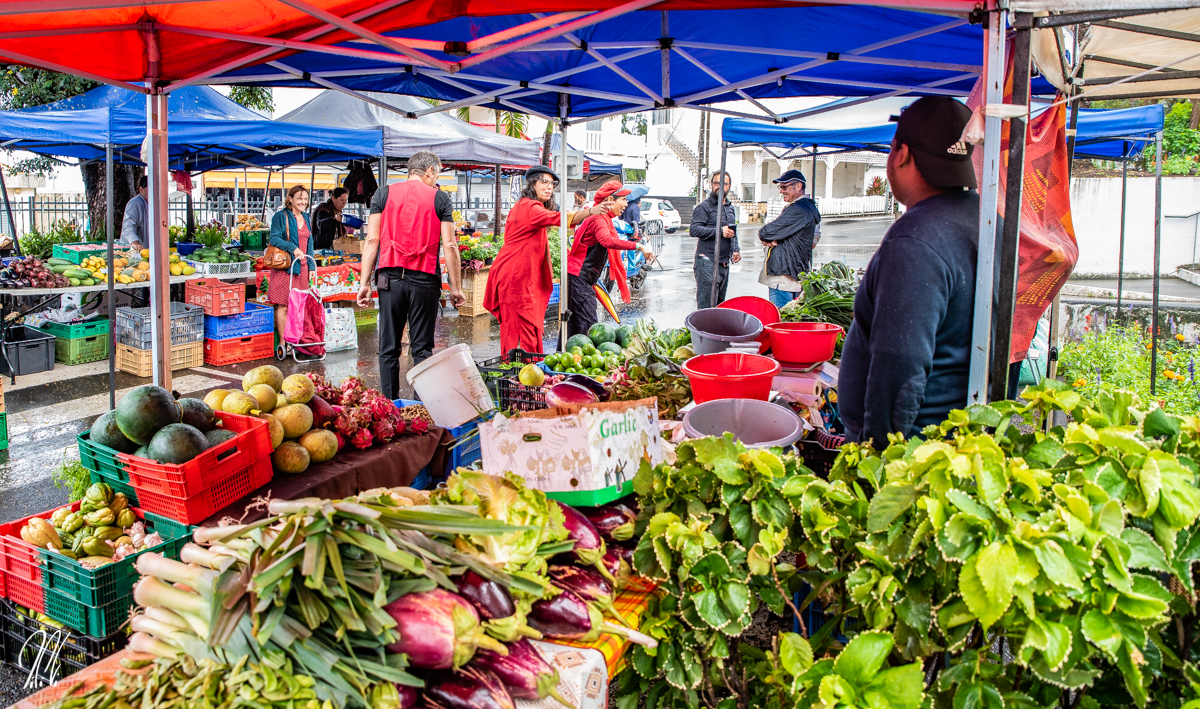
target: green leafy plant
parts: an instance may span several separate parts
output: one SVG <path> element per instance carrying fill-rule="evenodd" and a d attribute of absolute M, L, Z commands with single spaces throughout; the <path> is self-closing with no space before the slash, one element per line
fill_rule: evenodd
<path fill-rule="evenodd" d="M 1083 331 L 1075 340 L 1067 342 L 1060 348 L 1059 365 L 1060 376 L 1075 387 L 1085 397 L 1097 397 L 1101 392 L 1119 389 L 1133 391 L 1144 401 L 1157 401 L 1167 412 L 1177 414 L 1193 414 L 1200 411 L 1200 390 L 1195 377 L 1196 371 L 1197 345 L 1180 336 L 1161 336 L 1158 342 L 1157 371 L 1155 377 L 1155 395 L 1150 397 L 1150 339 L 1145 331 L 1135 326 L 1112 326 L 1101 328 L 1087 320 Z"/>
<path fill-rule="evenodd" d="M 86 491 L 91 484 L 90 471 L 83 466 L 80 460 L 67 458 L 64 454 L 64 462 L 52 472 L 52 480 L 56 487 L 67 490 L 69 503 L 83 498 Z"/>
<path fill-rule="evenodd" d="M 22 255 L 43 259 L 51 257 L 54 244 L 68 243 L 81 241 L 83 237 L 76 225 L 63 219 L 53 223 L 50 228 L 44 231 L 34 228 L 19 238 Z"/>
<path fill-rule="evenodd" d="M 211 248 L 222 246 L 226 241 L 228 237 L 228 230 L 218 220 L 213 220 L 197 227 L 194 237 L 195 241 L 204 245 L 205 248 Z"/>
<path fill-rule="evenodd" d="M 875 176 L 866 189 L 865 194 L 869 196 L 882 196 L 887 194 L 888 189 L 888 185 L 887 181 L 879 176 Z"/>

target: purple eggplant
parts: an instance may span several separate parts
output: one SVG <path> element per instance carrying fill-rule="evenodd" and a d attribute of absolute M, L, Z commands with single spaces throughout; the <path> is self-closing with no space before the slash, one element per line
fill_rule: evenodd
<path fill-rule="evenodd" d="M 633 537 L 636 520 L 636 514 L 631 510 L 622 506 L 613 505 L 590 508 L 582 512 L 589 520 L 603 537 L 614 542 L 626 541 Z"/>
<path fill-rule="evenodd" d="M 573 383 L 583 387 L 589 390 L 596 396 L 599 401 L 608 401 L 611 397 L 611 391 L 590 376 L 582 374 L 569 374 L 564 381 Z"/>
<path fill-rule="evenodd" d="M 450 674 L 437 677 L 428 683 L 424 693 L 425 703 L 433 709 L 515 709 L 513 699 L 497 676 L 489 671 L 468 667 Z"/>
<path fill-rule="evenodd" d="M 610 575 L 615 578 L 620 579 L 622 574 L 621 559 L 618 551 L 616 545 L 612 545 L 606 551 L 606 553 L 602 560 L 603 565 Z"/>
<path fill-rule="evenodd" d="M 576 709 L 557 689 L 560 679 L 559 673 L 546 661 L 533 643 L 526 639 L 522 639 L 508 645 L 509 653 L 506 657 L 487 650 L 481 650 L 472 661 L 471 666 L 492 672 L 499 678 L 514 699 L 521 699 L 535 701 L 551 696 L 570 709 Z"/>
<path fill-rule="evenodd" d="M 400 640 L 388 646 L 389 651 L 408 655 L 410 666 L 426 669 L 447 669 L 460 667 L 468 662 L 480 646 L 504 654 L 506 650 L 503 644 L 487 635 L 480 626 L 478 613 L 468 601 L 460 596 L 441 589 L 406 594 L 384 607 L 396 622 Z"/>
<path fill-rule="evenodd" d="M 555 501 L 562 511 L 564 516 L 564 524 L 570 539 L 575 542 L 574 550 L 565 554 L 581 566 L 594 566 L 610 581 L 615 583 L 615 577 L 611 575 L 603 563 L 603 558 L 606 552 L 605 542 L 596 528 L 585 516 L 576 509 L 563 503 Z"/>
<path fill-rule="evenodd" d="M 614 589 L 603 576 L 593 569 L 567 565 L 550 565 L 548 571 L 552 584 L 556 587 L 573 593 L 585 601 L 594 605 L 603 613 L 623 624 L 624 620 L 617 614 L 613 605 Z"/>
<path fill-rule="evenodd" d="M 575 640 L 585 642 L 592 642 L 603 632 L 627 638 L 632 642 L 652 648 L 657 647 L 657 641 L 637 631 L 615 625 L 604 620 L 600 612 L 570 591 L 563 590 L 556 597 L 533 602 L 528 621 L 531 625 L 549 639 Z"/>
<path fill-rule="evenodd" d="M 469 570 L 455 579 L 459 593 L 473 605 L 483 620 L 483 628 L 491 636 L 504 642 L 512 642 L 521 637 L 531 637 L 541 640 L 541 634 L 525 623 L 525 614 L 519 611 L 508 590 L 498 583 L 485 579 L 474 571 Z"/>
<path fill-rule="evenodd" d="M 416 688 L 405 685 L 396 684 L 399 700 L 398 709 L 415 709 L 419 706 L 420 700 L 420 691 Z"/>

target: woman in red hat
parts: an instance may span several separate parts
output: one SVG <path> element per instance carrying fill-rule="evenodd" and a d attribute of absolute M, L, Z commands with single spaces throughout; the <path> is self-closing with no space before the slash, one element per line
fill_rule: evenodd
<path fill-rule="evenodd" d="M 518 202 L 510 210 L 504 229 L 504 242 L 489 273 L 483 301 L 484 308 L 494 315 L 500 323 L 501 350 L 504 354 L 515 347 L 534 353 L 542 353 L 545 315 L 553 289 L 553 278 L 548 248 L 547 227 L 559 226 L 561 218 L 553 199 L 554 189 L 560 184 L 557 175 L 548 168 L 540 165 L 529 169 L 525 174 L 526 185 Z M 602 208 L 568 212 L 568 223 L 575 223 L 588 215 L 602 213 Z"/>
<path fill-rule="evenodd" d="M 625 268 L 617 251 L 640 249 L 650 261 L 653 257 L 651 247 L 620 238 L 613 225 L 614 216 L 623 213 L 627 205 L 626 197 L 631 193 L 617 180 L 610 180 L 600 187 L 595 196 L 594 203 L 603 209 L 602 213 L 587 218 L 576 230 L 568 261 L 569 282 L 568 297 L 571 314 L 568 324 L 568 335 L 586 334 L 597 321 L 597 297 L 593 286 L 597 283 L 606 262 L 610 265 L 610 272 L 617 279 L 624 303 L 631 300 L 625 280 Z"/>

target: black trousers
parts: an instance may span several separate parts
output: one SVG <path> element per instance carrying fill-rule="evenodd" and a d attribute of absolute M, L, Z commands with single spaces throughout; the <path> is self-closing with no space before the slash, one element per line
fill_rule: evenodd
<path fill-rule="evenodd" d="M 598 322 L 597 309 L 599 303 L 592 285 L 579 276 L 569 274 L 568 306 L 571 312 L 570 318 L 568 322 L 568 337 L 578 334 L 587 334 L 590 328 Z"/>
<path fill-rule="evenodd" d="M 717 306 L 726 299 L 728 283 L 729 268 L 727 264 L 719 266 L 717 271 L 718 285 L 718 294 L 717 303 L 712 303 L 712 290 L 713 264 L 709 257 L 698 255 L 694 257 L 694 273 L 697 285 L 697 301 L 698 309 L 704 309 Z"/>
<path fill-rule="evenodd" d="M 378 331 L 379 339 L 379 364 L 382 392 L 389 399 L 399 399 L 399 360 L 401 353 L 401 342 L 406 323 L 409 331 L 410 349 L 415 365 L 432 356 L 436 318 L 440 309 L 441 279 L 437 275 L 402 269 L 388 269 L 377 274 L 379 301 Z"/>

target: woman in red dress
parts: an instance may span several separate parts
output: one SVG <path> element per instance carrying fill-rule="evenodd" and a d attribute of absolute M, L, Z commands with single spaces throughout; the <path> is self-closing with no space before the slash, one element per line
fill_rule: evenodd
<path fill-rule="evenodd" d="M 534 353 L 542 353 L 545 315 L 553 289 L 553 278 L 548 248 L 547 227 L 560 225 L 561 216 L 553 199 L 554 190 L 560 184 L 557 175 L 545 166 L 534 166 L 525 173 L 526 185 L 517 204 L 510 210 L 505 226 L 503 244 L 488 275 L 483 306 L 500 321 L 501 352 L 506 353 L 515 347 Z M 589 215 L 603 212 L 603 208 L 593 208 L 568 213 L 568 224 L 574 224 Z"/>
<path fill-rule="evenodd" d="M 301 185 L 296 185 L 288 190 L 283 209 L 272 216 L 269 244 L 294 255 L 290 269 L 272 270 L 268 277 L 268 301 L 276 306 L 274 315 L 277 335 L 282 342 L 284 325 L 286 321 L 290 287 L 293 282 L 300 287 L 307 287 L 309 277 L 308 258 L 313 252 L 310 221 L 308 212 L 309 194 L 306 188 Z"/>

